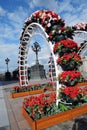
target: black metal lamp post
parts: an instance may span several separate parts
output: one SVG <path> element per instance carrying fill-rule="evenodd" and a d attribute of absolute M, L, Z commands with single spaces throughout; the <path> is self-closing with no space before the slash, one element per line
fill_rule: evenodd
<path fill-rule="evenodd" d="M 9 72 L 8 66 L 8 62 L 11 60 L 8 58 L 6 58 L 5 61 L 7 65 L 7 72 Z"/>

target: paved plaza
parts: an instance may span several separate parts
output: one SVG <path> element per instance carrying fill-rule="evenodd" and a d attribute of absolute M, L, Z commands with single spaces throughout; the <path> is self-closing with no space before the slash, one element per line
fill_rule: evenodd
<path fill-rule="evenodd" d="M 24 97 L 14 98 L 16 99 L 11 98 L 10 95 L 10 88 L 13 86 L 18 85 L 18 83 L 8 82 L 3 83 L 5 84 L 0 85 L 0 107 L 4 107 L 2 108 L 3 112 L 0 111 L 0 130 L 31 130 L 31 128 L 26 120 L 21 113 L 22 104 Z M 51 127 L 44 130 L 87 130 L 87 114 L 84 115 L 80 116 L 75 119 L 67 121 Z M 4 103 L 3 101 L 3 106 L 1 105 L 1 101 L 3 97 Z M 4 111 L 4 116 L 3 114 Z"/>

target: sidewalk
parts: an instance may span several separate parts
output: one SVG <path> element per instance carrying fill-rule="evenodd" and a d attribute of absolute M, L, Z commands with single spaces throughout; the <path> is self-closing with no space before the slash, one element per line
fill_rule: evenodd
<path fill-rule="evenodd" d="M 8 112 L 8 116 L 10 124 L 11 130 L 31 130 L 31 129 L 28 123 L 24 117 L 22 116 L 21 111 L 22 104 L 24 97 L 14 98 L 16 99 L 11 98 L 10 95 L 10 88 L 15 85 L 17 85 L 17 83 L 13 83 L 15 84 L 11 84 L 3 85 L 4 97 L 6 103 L 6 107 Z M 77 119 L 75 119 L 73 120 L 67 121 L 62 123 L 46 129 L 47 130 L 83 130 L 87 130 L 87 124 L 86 126 L 87 122 L 85 125 L 85 129 L 84 127 L 84 121 L 82 126 L 80 126 L 80 129 L 77 129 L 76 126 L 75 120 Z M 79 117 L 78 118 L 78 119 L 82 119 L 82 118 L 86 119 L 86 123 L 87 121 L 87 114 L 86 114 L 84 115 L 83 115 Z M 79 128 L 79 126 L 77 127 Z"/>
<path fill-rule="evenodd" d="M 0 130 L 10 130 L 10 126 L 9 122 L 8 115 L 5 102 L 3 92 L 2 86 L 0 86 Z"/>

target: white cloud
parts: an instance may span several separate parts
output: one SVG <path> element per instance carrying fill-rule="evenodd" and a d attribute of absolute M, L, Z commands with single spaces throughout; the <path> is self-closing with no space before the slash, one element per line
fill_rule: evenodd
<path fill-rule="evenodd" d="M 66 11 L 71 12 L 75 9 L 74 8 L 70 3 L 71 0 L 65 0 L 61 2 L 59 2 L 59 11 L 58 9 L 59 13 L 65 12 Z"/>
<path fill-rule="evenodd" d="M 10 71 L 14 70 L 19 65 L 17 64 L 18 58 L 18 52 L 19 44 L 20 40 L 19 42 L 20 35 L 22 28 L 23 25 L 26 17 L 27 17 L 27 14 L 26 10 L 25 10 L 21 7 L 17 8 L 19 9 L 12 11 L 14 12 L 7 12 L 6 10 L 2 9 L 3 10 L 2 13 L 3 11 L 3 16 L 5 16 L 2 20 L 2 22 L 0 24 L 0 33 L 1 31 L 0 36 L 0 62 L 1 60 L 0 64 L 1 62 L 0 67 L 0 72 L 4 72 L 6 71 L 6 67 L 5 60 L 7 57 L 10 59 L 9 65 Z M 0 14 L 1 12 L 1 7 L 0 9 Z"/>
<path fill-rule="evenodd" d="M 4 16 L 6 13 L 6 12 L 0 5 L 0 16 Z"/>
<path fill-rule="evenodd" d="M 55 0 L 42 0 L 44 1 L 40 0 L 33 0 L 30 2 L 29 3 L 30 8 L 35 8 L 36 7 L 43 8 L 44 7 L 46 9 L 52 10 L 56 12 L 57 14 L 58 8 L 58 2 Z"/>
<path fill-rule="evenodd" d="M 12 71 L 18 67 L 18 63 L 17 65 L 18 59 L 18 53 L 19 49 L 18 51 L 19 45 L 21 32 L 24 22 L 27 17 L 28 13 L 27 14 L 27 10 L 22 7 L 18 7 L 15 11 L 14 9 L 13 12 L 7 11 L 1 8 L 0 9 L 0 13 L 2 12 L 4 13 L 2 13 L 4 17 L 1 16 L 2 23 L 1 21 L 0 24 L 0 33 L 1 31 L 0 36 L 0 60 L 2 64 L 0 64 L 0 73 L 3 72 L 7 71 L 6 70 L 6 68 L 5 59 L 8 57 L 10 59 L 9 66 L 10 71 Z"/>
<path fill-rule="evenodd" d="M 7 17 L 8 15 L 9 20 L 10 20 L 14 23 L 18 23 L 19 24 L 24 22 L 27 17 L 28 13 L 27 15 L 27 10 L 20 6 L 19 5 L 18 9 L 14 10 L 14 12 L 8 12 Z"/>
<path fill-rule="evenodd" d="M 9 65 L 10 71 L 14 70 L 17 66 L 18 56 L 18 45 L 16 44 L 10 44 L 0 43 L 0 73 L 3 72 L 7 71 L 6 70 L 5 58 L 6 60 L 7 56 L 10 60 Z"/>
<path fill-rule="evenodd" d="M 6 39 L 10 41 L 13 40 L 11 41 L 15 41 L 19 40 L 21 33 L 22 28 L 25 20 L 26 19 L 28 14 L 27 13 L 26 9 L 24 9 L 21 7 L 17 8 L 19 9 L 12 11 L 14 12 L 8 12 L 4 10 L 5 14 L 4 16 L 5 16 L 2 20 L 2 22 L 0 24 L 0 32 L 3 32 L 1 33 L 0 34 L 0 40 Z M 4 23 L 3 21 L 4 19 Z"/>
<path fill-rule="evenodd" d="M 86 4 L 87 6 L 87 1 L 86 0 L 82 0 L 79 2 L 78 0 L 76 1 L 72 1 L 71 3 L 71 0 L 66 1 L 68 0 L 66 0 L 64 1 L 59 3 L 59 13 L 61 14 L 60 17 L 62 14 L 62 17 L 65 21 L 66 25 L 70 25 L 69 26 L 73 25 L 77 23 L 83 22 L 87 22 L 87 8 Z"/>

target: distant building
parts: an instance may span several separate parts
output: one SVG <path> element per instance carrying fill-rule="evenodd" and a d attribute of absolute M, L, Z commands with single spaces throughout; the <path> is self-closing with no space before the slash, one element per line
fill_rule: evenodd
<path fill-rule="evenodd" d="M 12 78 L 13 80 L 17 80 L 19 76 L 18 72 L 18 68 L 16 69 L 12 72 Z"/>

